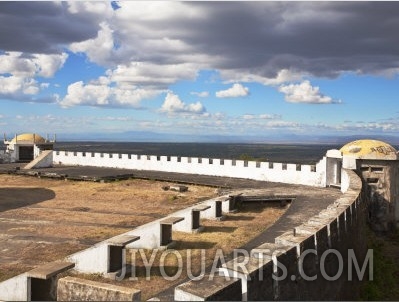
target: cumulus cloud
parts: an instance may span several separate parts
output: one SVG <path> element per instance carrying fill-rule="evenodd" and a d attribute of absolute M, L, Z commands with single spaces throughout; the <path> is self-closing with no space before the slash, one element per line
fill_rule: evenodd
<path fill-rule="evenodd" d="M 0 96 L 6 97 L 15 100 L 43 102 L 45 98 L 47 102 L 53 102 L 55 97 L 35 98 L 25 96 L 32 96 L 37 94 L 42 90 L 49 86 L 45 83 L 40 83 L 34 78 L 38 76 L 49 78 L 54 76 L 55 72 L 61 68 L 68 57 L 66 53 L 58 54 L 37 54 L 25 55 L 19 52 L 6 52 L 0 55 Z"/>
<path fill-rule="evenodd" d="M 63 107 L 70 107 L 78 105 L 83 105 L 103 107 L 103 106 L 118 107 L 133 107 L 137 108 L 140 107 L 140 103 L 143 99 L 147 99 L 155 96 L 161 92 L 159 91 L 139 88 L 131 86 L 121 85 L 113 85 L 109 78 L 105 77 L 101 77 L 98 79 L 86 84 L 82 81 L 75 82 L 68 86 L 67 95 L 58 103 Z"/>
<path fill-rule="evenodd" d="M 324 95 L 319 91 L 319 87 L 312 86 L 310 82 L 306 80 L 299 84 L 295 84 L 283 85 L 279 87 L 279 91 L 285 94 L 285 99 L 287 102 L 296 103 L 321 104 L 325 104 L 340 103 L 340 100 L 335 100 L 328 96 Z"/>
<path fill-rule="evenodd" d="M 242 84 L 236 83 L 231 87 L 226 90 L 217 91 L 216 93 L 216 97 L 221 98 L 227 98 L 244 97 L 249 95 L 249 89 L 248 87 L 244 87 Z"/>
<path fill-rule="evenodd" d="M 96 37 L 85 41 L 73 43 L 69 47 L 73 52 L 77 52 L 86 53 L 89 59 L 95 62 L 106 65 L 106 61 L 111 55 L 114 48 L 113 35 L 113 30 L 111 30 L 108 24 L 103 21 L 100 25 L 100 29 Z"/>
<path fill-rule="evenodd" d="M 119 83 L 123 83 L 147 87 L 162 89 L 167 89 L 169 85 L 174 83 L 181 78 L 195 80 L 197 73 L 199 67 L 192 63 L 170 64 L 157 64 L 150 62 L 137 62 L 131 62 L 126 65 L 123 64 L 112 70 L 108 70 L 107 74 L 112 81 Z"/>
<path fill-rule="evenodd" d="M 130 104 L 144 95 L 143 91 L 165 90 L 178 81 L 195 79 L 199 70 L 219 70 L 222 79 L 231 83 L 256 82 L 273 86 L 283 85 L 279 89 L 287 90 L 286 99 L 292 102 L 327 103 L 335 101 L 309 88 L 309 92 L 299 91 L 307 88 L 287 85 L 310 76 L 323 77 L 336 77 L 345 72 L 353 72 L 363 74 L 397 74 L 399 70 L 399 35 L 397 35 L 399 7 L 399 2 L 286 2 L 199 2 L 125 1 L 119 2 L 119 9 L 114 10 L 109 2 L 72 1 L 68 2 L 14 2 L 0 1 L 0 52 L 19 52 L 25 56 L 36 54 L 36 60 L 42 60 L 39 65 L 50 66 L 34 73 L 34 78 L 27 77 L 36 68 L 19 60 L 20 66 L 14 66 L 14 71 L 25 75 L 12 74 L 20 79 L 20 91 L 24 92 L 23 83 L 40 76 L 51 77 L 60 66 L 58 58 L 48 57 L 41 58 L 37 55 L 62 55 L 65 49 L 85 53 L 90 60 L 109 69 L 106 75 L 114 83 L 122 82 L 119 92 L 110 85 L 110 96 L 100 105 Z M 95 104 L 94 92 L 90 92 L 90 83 L 81 83 L 92 96 L 83 101 L 74 101 L 65 96 L 69 104 Z M 125 102 L 116 96 L 126 94 Z M 248 95 L 243 89 L 237 96 Z M 75 84 L 72 90 L 84 89 Z M 234 96 L 234 90 L 227 93 L 220 93 Z M 126 85 L 131 85 L 131 97 Z M 25 92 L 34 93 L 33 87 Z M 52 63 L 45 60 L 55 59 Z"/>
<path fill-rule="evenodd" d="M 171 91 L 168 91 L 168 92 L 163 103 L 161 108 L 161 112 L 170 113 L 168 114 L 181 113 L 198 114 L 202 114 L 206 112 L 206 110 L 204 106 L 199 102 L 188 104 L 184 103 L 179 97 L 179 96 L 175 94 Z"/>
<path fill-rule="evenodd" d="M 26 55 L 20 52 L 6 52 L 0 55 L 0 74 L 10 74 L 15 76 L 24 77 L 30 77 L 39 76 L 49 78 L 54 76 L 55 72 L 59 70 L 63 66 L 68 56 L 66 53 L 56 54 L 32 54 Z"/>

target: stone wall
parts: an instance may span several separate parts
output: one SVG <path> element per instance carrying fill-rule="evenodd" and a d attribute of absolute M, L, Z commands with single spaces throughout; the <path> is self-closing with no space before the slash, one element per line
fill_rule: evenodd
<path fill-rule="evenodd" d="M 241 284 L 234 283 L 242 288 L 242 300 L 319 300 L 356 299 L 357 290 L 360 283 L 355 269 L 354 258 L 361 269 L 366 258 L 366 242 L 365 233 L 368 202 L 362 189 L 362 181 L 354 171 L 343 169 L 342 174 L 343 191 L 344 195 L 318 214 L 293 230 L 275 238 L 275 242 L 265 243 L 251 251 L 250 257 L 235 258 L 222 266 L 219 270 L 221 275 L 241 279 Z M 181 295 L 182 288 L 189 294 L 192 290 L 189 283 L 179 287 L 180 296 L 175 296 L 176 301 Z M 219 296 L 218 300 L 228 300 L 228 296 Z M 197 299 L 202 297 L 196 292 Z M 369 270 L 365 270 L 365 279 Z"/>
<path fill-rule="evenodd" d="M 82 279 L 74 277 L 65 277 L 58 280 L 57 297 L 57 301 L 140 301 L 141 296 L 141 292 L 136 289 L 124 287 Z"/>
<path fill-rule="evenodd" d="M 107 167 L 131 169 L 182 173 L 252 179 L 261 181 L 280 182 L 290 184 L 296 184 L 320 187 L 326 187 L 326 157 L 319 161 L 315 166 L 309 165 L 290 164 L 266 162 L 245 161 L 241 160 L 184 157 L 143 155 L 109 153 L 79 152 L 64 151 L 54 151 L 53 158 L 54 164 Z"/>

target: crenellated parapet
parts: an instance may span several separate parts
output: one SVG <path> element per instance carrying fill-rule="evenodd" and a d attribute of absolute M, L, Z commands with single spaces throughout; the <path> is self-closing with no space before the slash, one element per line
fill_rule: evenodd
<path fill-rule="evenodd" d="M 224 159 L 189 157 L 165 156 L 145 155 L 110 153 L 58 151 L 54 151 L 53 158 L 53 164 L 106 167 L 130 169 L 194 174 L 227 177 L 252 179 L 254 180 L 285 183 L 290 184 L 296 184 L 319 187 L 326 187 L 326 158 L 321 159 L 316 165 L 307 165 L 283 163 L 264 162 Z"/>

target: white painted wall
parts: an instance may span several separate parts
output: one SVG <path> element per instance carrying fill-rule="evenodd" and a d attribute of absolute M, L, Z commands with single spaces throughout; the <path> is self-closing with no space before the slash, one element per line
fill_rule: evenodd
<path fill-rule="evenodd" d="M 9 301 L 29 301 L 31 297 L 30 294 L 30 283 L 26 273 L 24 273 L 4 281 L 0 283 L 0 300 Z"/>
<path fill-rule="evenodd" d="M 157 171 L 184 173 L 217 176 L 252 179 L 256 180 L 306 185 L 320 187 L 326 186 L 326 159 L 325 157 L 316 164 L 316 171 L 312 171 L 312 165 L 299 165 L 300 171 L 297 171 L 297 164 L 289 164 L 262 162 L 258 163 L 251 161 L 245 162 L 241 160 L 227 160 L 190 157 L 171 157 L 163 156 L 143 155 L 108 153 L 74 152 L 68 151 L 53 151 L 53 162 L 57 164 L 122 168 L 127 169 Z"/>
<path fill-rule="evenodd" d="M 347 192 L 348 189 L 350 185 L 350 177 L 345 169 L 342 169 L 341 176 L 341 192 L 343 193 Z"/>
<path fill-rule="evenodd" d="M 108 272 L 108 266 L 109 250 L 108 245 L 103 241 L 91 247 L 79 252 L 73 254 L 66 257 L 66 260 L 75 263 L 74 269 L 80 272 L 89 273 L 104 273 L 104 274 Z"/>

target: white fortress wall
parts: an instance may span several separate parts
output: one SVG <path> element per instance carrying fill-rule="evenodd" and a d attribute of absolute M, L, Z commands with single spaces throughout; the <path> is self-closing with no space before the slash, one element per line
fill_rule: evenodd
<path fill-rule="evenodd" d="M 53 151 L 53 164 L 108 167 L 140 170 L 170 172 L 217 176 L 252 179 L 256 180 L 323 187 L 326 185 L 326 158 L 321 159 L 315 166 L 308 165 L 290 164 L 223 159 L 188 157 L 164 156 L 106 153 L 60 151 Z"/>

